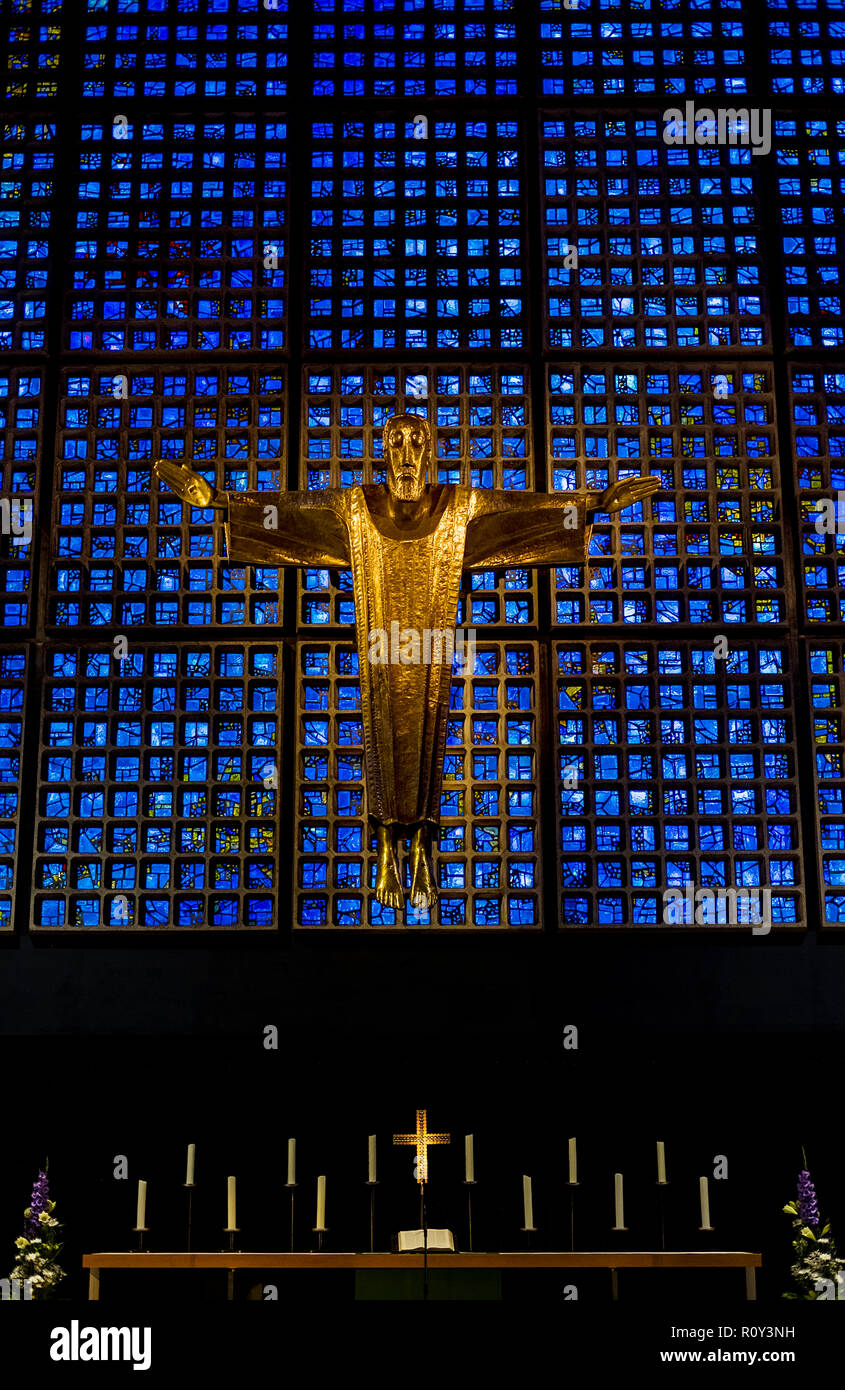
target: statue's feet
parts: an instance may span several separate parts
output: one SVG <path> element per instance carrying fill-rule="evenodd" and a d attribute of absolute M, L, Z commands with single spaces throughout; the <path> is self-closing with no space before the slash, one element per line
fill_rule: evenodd
<path fill-rule="evenodd" d="M 426 910 L 432 908 L 436 904 L 438 897 L 438 891 L 435 884 L 434 874 L 429 854 L 424 848 L 420 847 L 412 855 L 412 876 L 410 892 L 410 902 L 416 909 Z"/>
<path fill-rule="evenodd" d="M 378 902 L 384 906 L 401 912 L 404 907 L 404 895 L 401 884 L 398 861 L 395 851 L 392 847 L 385 846 L 379 853 L 376 876 L 375 895 Z"/>

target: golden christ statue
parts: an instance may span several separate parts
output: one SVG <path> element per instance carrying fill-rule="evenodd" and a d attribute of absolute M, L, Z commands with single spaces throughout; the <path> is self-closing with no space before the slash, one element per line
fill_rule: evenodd
<path fill-rule="evenodd" d="M 381 904 L 401 911 L 404 899 L 399 862 L 400 845 L 410 841 L 410 903 L 425 910 L 438 900 L 430 850 L 438 825 L 456 623 L 462 572 L 507 567 L 554 566 L 586 562 L 592 514 L 620 510 L 640 501 L 660 487 L 657 476 L 617 482 L 600 495 L 574 492 L 547 495 L 426 483 L 432 440 L 426 419 L 411 413 L 390 417 L 382 430 L 386 483 L 316 491 L 223 493 L 186 466 L 162 460 L 155 465 L 157 476 L 194 507 L 227 509 L 226 534 L 230 560 L 286 566 L 351 568 L 355 606 L 368 812 L 377 836 L 376 897 Z"/>

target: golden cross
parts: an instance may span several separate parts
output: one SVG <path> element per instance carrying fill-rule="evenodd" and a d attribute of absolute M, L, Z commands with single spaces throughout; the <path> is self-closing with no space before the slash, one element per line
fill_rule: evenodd
<path fill-rule="evenodd" d="M 450 1143 L 450 1135 L 445 1133 L 430 1133 L 427 1129 L 427 1110 L 416 1110 L 416 1133 L 394 1135 L 393 1140 L 394 1145 L 414 1145 L 416 1149 L 416 1176 L 421 1186 L 428 1180 L 428 1166 L 427 1149 L 429 1145 L 444 1144 Z"/>

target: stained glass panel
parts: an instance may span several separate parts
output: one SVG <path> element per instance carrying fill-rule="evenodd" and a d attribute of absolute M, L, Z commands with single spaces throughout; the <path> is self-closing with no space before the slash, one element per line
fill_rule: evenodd
<path fill-rule="evenodd" d="M 0 932 L 12 927 L 13 895 L 17 872 L 21 833 L 26 838 L 27 827 L 21 825 L 21 791 L 23 779 L 22 757 L 26 699 L 27 653 L 23 648 L 6 648 L 0 649 Z"/>
<path fill-rule="evenodd" d="M 311 128 L 311 225 L 307 345 L 311 349 L 517 348 L 524 343 L 522 195 L 518 125 L 514 119 L 431 120 L 424 128 L 412 120 L 363 118 L 315 120 Z"/>
<path fill-rule="evenodd" d="M 130 366 L 118 360 L 110 369 L 68 369 L 63 381 L 53 520 L 53 565 L 51 573 L 49 623 L 56 628 L 98 627 L 121 633 L 138 626 L 265 626 L 281 622 L 278 568 L 228 564 L 220 512 L 182 504 L 167 487 L 154 483 L 151 464 L 159 458 L 185 461 L 211 483 L 224 490 L 278 490 L 285 476 L 285 378 L 281 370 L 239 366 Z"/>
<path fill-rule="evenodd" d="M 82 97 L 173 99 L 199 97 L 208 100 L 230 97 L 285 97 L 287 90 L 288 0 L 127 0 L 87 0 L 82 81 Z"/>
<path fill-rule="evenodd" d="M 81 123 L 71 292 L 67 296 L 65 346 L 75 351 L 148 352 L 193 349 L 235 351 L 282 348 L 285 343 L 287 227 L 286 120 L 249 117 L 157 118 L 146 113 L 141 118 L 114 117 L 108 125 L 94 120 Z"/>
<path fill-rule="evenodd" d="M 555 647 L 557 726 L 558 847 L 561 893 L 562 927 L 733 926 L 749 931 L 757 911 L 761 927 L 804 925 L 800 825 L 790 663 L 786 646 L 733 640 L 722 657 L 717 643 L 608 643 L 558 642 Z M 729 889 L 740 890 L 746 907 L 738 909 Z"/>
<path fill-rule="evenodd" d="M 532 928 L 541 926 L 541 821 L 538 721 L 538 648 L 534 642 L 480 642 L 477 647 L 474 672 L 457 666 L 453 676 L 441 800 L 441 827 L 437 865 L 440 899 L 433 912 L 406 906 L 403 920 L 364 891 L 375 883 L 375 840 L 367 820 L 357 653 L 345 643 L 300 643 L 297 688 L 296 927 Z"/>
<path fill-rule="evenodd" d="M 567 624 L 715 623 L 724 626 L 746 623 L 781 624 L 787 621 L 780 480 L 777 460 L 772 365 L 719 361 L 704 367 L 630 363 L 614 366 L 597 363 L 580 368 L 562 364 L 549 367 L 548 444 L 554 490 L 601 489 L 620 479 L 650 474 L 661 478 L 661 490 L 650 500 L 610 516 L 598 514 L 592 534 L 588 575 L 571 566 L 554 572 L 555 622 Z"/>
<path fill-rule="evenodd" d="M 3 124 L 3 156 L 4 176 L 0 190 L 0 351 L 43 351 L 47 345 L 46 331 L 51 228 L 55 218 L 55 162 L 56 124 L 52 118 L 6 118 Z"/>
<path fill-rule="evenodd" d="M 747 145 L 664 144 L 665 121 L 662 115 L 560 115 L 543 119 L 544 247 L 549 346 L 563 348 L 658 348 L 759 347 L 768 341 L 759 209 L 759 160 Z"/>
<path fill-rule="evenodd" d="M 275 644 L 230 645 L 130 645 L 124 655 L 99 644 L 76 648 L 54 643 L 47 652 L 34 883 L 34 927 L 87 929 L 273 927 L 277 925 L 278 802 L 281 698 L 278 650 Z"/>
<path fill-rule="evenodd" d="M 32 567 L 37 525 L 37 500 L 43 421 L 43 371 L 39 369 L 4 369 L 0 366 L 0 438 L 2 442 L 2 491 L 0 499 L 0 626 L 6 630 L 26 626 L 31 618 Z"/>
<path fill-rule="evenodd" d="M 573 97 L 623 97 L 652 95 L 734 94 L 747 92 L 753 49 L 747 42 L 742 0 L 689 0 L 685 5 L 666 0 L 651 5 L 650 0 L 621 4 L 603 0 L 598 3 L 565 5 L 561 0 L 540 0 L 540 81 L 543 94 Z"/>

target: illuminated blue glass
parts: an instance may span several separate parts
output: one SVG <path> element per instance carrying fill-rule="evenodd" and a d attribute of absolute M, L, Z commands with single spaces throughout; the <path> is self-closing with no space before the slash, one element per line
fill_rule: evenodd
<path fill-rule="evenodd" d="M 27 657 L 23 651 L 7 649 L 0 653 L 0 932 L 9 929 L 12 924 L 13 890 L 16 873 L 19 831 L 21 779 L 21 755 L 24 723 Z"/>
<path fill-rule="evenodd" d="M 504 120 L 432 121 L 426 139 L 415 139 L 413 124 L 367 119 L 314 121 L 311 133 L 311 224 L 308 346 L 312 349 L 519 348 L 524 342 L 521 255 L 520 158 L 517 122 Z"/>
<path fill-rule="evenodd" d="M 150 3 L 144 6 L 134 0 L 121 0 L 116 11 L 104 0 L 87 0 L 88 23 L 84 31 L 82 96 L 86 97 L 167 98 L 283 97 L 287 92 L 288 0 L 275 0 L 265 7 L 260 0 L 214 0 L 208 6 L 209 19 L 200 16 L 198 3 Z M 124 22 L 130 14 L 136 22 Z"/>
<path fill-rule="evenodd" d="M 834 174 L 845 158 L 845 119 L 774 119 L 774 141 L 785 287 L 786 312 L 790 341 L 796 346 L 814 346 L 841 349 L 845 341 L 845 319 L 840 288 L 845 252 L 842 229 L 845 182 Z"/>
<path fill-rule="evenodd" d="M 732 644 L 725 661 L 717 660 L 713 646 L 622 648 L 594 643 L 589 647 L 557 644 L 559 850 L 562 922 L 572 925 L 667 924 L 662 893 L 647 889 L 732 886 L 770 888 L 773 925 L 802 922 L 802 906 L 796 893 L 780 890 L 796 887 L 800 837 L 788 661 L 783 648 Z M 700 718 L 698 710 L 748 710 L 742 717 Z M 742 744 L 763 745 L 764 755 L 737 751 Z M 702 740 L 713 743 L 713 753 L 702 747 Z M 735 851 L 757 851 L 741 859 Z M 646 740 L 650 751 L 635 751 Z M 616 895 L 599 891 L 618 886 Z M 629 710 L 646 712 L 631 719 Z M 775 718 L 760 711 L 781 711 Z"/>
<path fill-rule="evenodd" d="M 786 616 L 782 554 L 780 483 L 776 454 L 772 364 L 751 370 L 726 362 L 719 371 L 635 365 L 623 370 L 600 366 L 574 369 L 556 365 L 549 368 L 548 433 L 555 491 L 584 488 L 601 491 L 614 481 L 648 472 L 662 479 L 663 489 L 651 499 L 649 525 L 640 505 L 608 518 L 597 515 L 591 538 L 589 573 L 583 579 L 576 566 L 554 570 L 556 621 L 636 625 L 643 623 L 784 623 Z"/>
<path fill-rule="evenodd" d="M 151 462 L 160 457 L 182 459 L 225 490 L 279 491 L 284 473 L 285 378 L 280 369 L 127 368 L 118 363 L 113 371 L 68 370 L 61 407 L 51 620 L 58 626 L 103 626 L 119 632 L 142 625 L 265 626 L 280 622 L 279 575 L 276 567 L 230 565 L 218 512 L 183 506 L 165 486 L 153 490 Z M 126 401 L 124 409 L 112 409 L 115 398 Z M 122 494 L 122 516 L 115 497 Z"/>
<path fill-rule="evenodd" d="M 287 123 L 281 119 L 182 120 L 170 117 L 165 120 L 131 120 L 123 134 L 94 120 L 81 123 L 72 279 L 64 344 L 71 349 L 146 352 L 192 349 L 238 351 L 285 346 L 287 228 Z"/>
<path fill-rule="evenodd" d="M 410 96 L 441 97 L 468 96 L 511 96 L 517 94 L 517 35 L 513 0 L 439 0 L 410 4 L 405 0 L 380 0 L 367 12 L 362 4 L 351 5 L 347 0 L 316 0 L 311 31 L 313 76 L 311 90 L 316 97 Z M 361 14 L 357 22 L 350 22 L 352 12 Z"/>
<path fill-rule="evenodd" d="M 542 92 L 549 95 L 602 97 L 720 93 L 733 94 L 747 91 L 753 50 L 746 50 L 742 0 L 689 0 L 682 4 L 669 0 L 654 8 L 648 3 L 621 4 L 606 0 L 597 5 L 574 6 L 568 13 L 557 0 L 540 0 L 540 63 Z"/>
<path fill-rule="evenodd" d="M 32 100 L 55 99 L 58 93 L 61 68 L 64 0 L 16 0 L 6 9 L 12 21 L 8 29 L 7 75 L 3 90 L 6 100 L 20 107 Z M 77 22 L 75 18 L 70 21 L 71 27 Z"/>
<path fill-rule="evenodd" d="M 43 351 L 46 347 L 46 325 L 48 302 L 48 276 L 53 212 L 56 122 L 28 117 L 4 121 L 2 140 L 4 177 L 0 190 L 0 351 Z"/>
<path fill-rule="evenodd" d="M 271 926 L 276 913 L 275 883 L 279 721 L 265 712 L 278 708 L 277 648 L 182 647 L 168 650 L 146 645 L 118 661 L 111 650 L 77 652 L 51 649 L 47 665 L 44 781 L 39 789 L 39 855 L 36 860 L 36 926 L 131 928 L 135 926 Z M 140 706 L 146 688 L 153 710 L 214 709 L 214 718 L 129 718 L 119 711 Z M 60 712 L 102 708 L 101 718 Z M 98 889 L 97 898 L 79 897 L 76 890 Z M 240 718 L 220 712 L 226 710 L 245 711 Z M 135 756 L 109 751 L 135 748 Z M 73 803 L 75 820 L 66 824 Z"/>
<path fill-rule="evenodd" d="M 478 652 L 474 675 L 456 671 L 452 689 L 450 730 L 444 764 L 438 868 L 442 897 L 433 915 L 405 909 L 405 925 L 467 925 L 473 927 L 539 927 L 538 804 L 534 783 L 538 773 L 536 743 L 536 647 L 486 642 Z M 299 709 L 339 711 L 330 718 L 306 714 L 301 721 L 297 815 L 297 926 L 396 926 L 395 913 L 369 898 L 365 916 L 361 898 L 347 896 L 346 890 L 373 883 L 375 838 L 364 818 L 362 724 L 339 713 L 360 706 L 360 692 L 356 681 L 357 659 L 352 648 L 335 643 L 317 647 L 310 643 L 299 645 Z"/>
<path fill-rule="evenodd" d="M 32 550 L 37 527 L 36 511 L 42 423 L 42 374 L 40 370 L 18 369 L 0 369 L 0 465 L 2 480 L 0 507 L 2 530 L 0 537 L 0 626 L 7 630 L 25 626 L 28 622 Z"/>
<path fill-rule="evenodd" d="M 617 117 L 563 117 L 543 121 L 544 212 L 549 346 L 556 347 L 605 347 L 617 349 L 672 347 L 761 346 L 766 341 L 759 235 L 758 163 L 748 147 L 667 146 L 663 140 L 664 124 L 656 119 L 621 115 Z"/>

